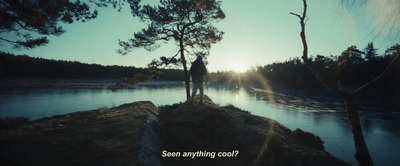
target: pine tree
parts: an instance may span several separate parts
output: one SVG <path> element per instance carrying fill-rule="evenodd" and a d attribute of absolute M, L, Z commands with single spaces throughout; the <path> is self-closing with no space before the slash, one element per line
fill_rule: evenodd
<path fill-rule="evenodd" d="M 139 32 L 135 33 L 133 38 L 126 41 L 119 41 L 119 45 L 123 48 L 117 51 L 123 55 L 125 55 L 137 48 L 142 47 L 149 51 L 153 51 L 159 47 L 158 41 L 167 41 L 174 40 L 179 47 L 179 51 L 174 55 L 167 57 L 161 57 L 159 61 L 155 60 L 149 65 L 162 66 L 160 65 L 178 64 L 178 65 L 182 64 L 185 76 L 186 96 L 188 98 L 190 97 L 189 80 L 185 53 L 195 56 L 199 55 L 204 56 L 208 55 L 211 45 L 221 40 L 224 33 L 212 25 L 212 21 L 217 21 L 225 18 L 225 15 L 220 7 L 222 1 L 214 0 L 161 0 L 159 6 L 151 6 L 149 5 L 141 6 L 136 3 L 131 6 L 134 16 L 138 16 L 141 20 L 148 23 L 148 27 Z"/>
<path fill-rule="evenodd" d="M 355 45 L 354 47 L 351 54 L 350 59 L 351 63 L 354 64 L 359 64 L 364 62 L 363 56 L 364 52 L 360 51 Z"/>
<path fill-rule="evenodd" d="M 393 57 L 398 54 L 400 53 L 400 44 L 395 44 L 397 45 L 394 45 L 389 48 L 385 51 L 385 56 Z"/>
<path fill-rule="evenodd" d="M 378 55 L 377 53 L 377 49 L 375 48 L 374 47 L 372 42 L 368 43 L 364 50 L 365 55 L 365 59 L 368 61 L 370 61 L 374 59 L 376 59 L 374 58 Z"/>
<path fill-rule="evenodd" d="M 15 49 L 22 48 L 30 49 L 45 45 L 49 43 L 47 36 L 52 35 L 59 36 L 65 32 L 59 23 L 72 23 L 76 21 L 86 22 L 97 17 L 98 13 L 96 10 L 91 11 L 89 5 L 78 0 L 77 1 L 63 0 L 0 0 L 0 42 L 5 42 L 13 45 Z M 121 0 L 87 0 L 93 3 L 100 7 L 107 7 L 110 3 L 115 8 L 122 5 Z M 128 0 L 132 3 L 140 0 Z"/>

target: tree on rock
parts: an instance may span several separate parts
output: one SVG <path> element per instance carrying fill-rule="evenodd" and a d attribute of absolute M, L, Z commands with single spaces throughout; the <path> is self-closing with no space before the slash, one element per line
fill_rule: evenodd
<path fill-rule="evenodd" d="M 161 57 L 160 60 L 155 60 L 150 64 L 157 66 L 167 65 L 171 64 L 182 65 L 184 70 L 186 91 L 186 97 L 190 98 L 190 91 L 189 78 L 185 53 L 190 56 L 208 56 L 211 45 L 221 40 L 224 33 L 212 25 L 213 21 L 218 21 L 225 18 L 225 13 L 220 9 L 221 1 L 217 0 L 161 0 L 159 6 L 154 6 L 146 5 L 142 6 L 135 3 L 130 4 L 134 16 L 138 16 L 141 20 L 148 23 L 148 27 L 134 34 L 134 37 L 126 41 L 119 41 L 119 45 L 123 48 L 118 50 L 120 54 L 125 55 L 137 48 L 143 48 L 149 51 L 153 51 L 161 46 L 157 42 L 174 40 L 180 50 L 176 54 L 166 57 Z"/>

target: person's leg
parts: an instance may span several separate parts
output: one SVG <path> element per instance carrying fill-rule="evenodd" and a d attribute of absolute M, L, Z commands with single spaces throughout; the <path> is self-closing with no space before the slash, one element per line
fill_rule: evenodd
<path fill-rule="evenodd" d="M 192 85 L 193 87 L 192 92 L 193 90 L 191 97 L 190 96 L 190 101 L 194 101 L 194 98 L 197 92 L 198 87 L 199 88 L 197 83 L 193 83 Z"/>
<path fill-rule="evenodd" d="M 202 104 L 203 100 L 204 92 L 203 86 L 203 83 L 201 83 L 200 85 L 199 83 L 200 95 L 200 101 Z"/>

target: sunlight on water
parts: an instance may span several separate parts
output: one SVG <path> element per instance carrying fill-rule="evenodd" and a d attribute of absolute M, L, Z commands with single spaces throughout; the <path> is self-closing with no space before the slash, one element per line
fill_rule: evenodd
<path fill-rule="evenodd" d="M 337 101 L 331 101 L 327 103 L 289 96 L 273 94 L 262 95 L 254 93 L 254 89 L 247 87 L 241 87 L 218 84 L 205 87 L 205 95 L 207 95 L 216 103 L 220 105 L 226 105 L 231 104 L 237 107 L 251 112 L 252 114 L 274 119 L 293 130 L 300 127 L 303 130 L 312 132 L 320 136 L 325 143 L 325 147 L 328 152 L 349 162 L 356 163 L 356 161 L 353 157 L 355 152 L 350 127 L 347 121 L 345 112 L 342 107 L 338 106 Z M 0 94 L 0 118 L 22 116 L 27 117 L 31 120 L 78 111 L 109 108 L 136 101 L 142 101 L 146 100 L 151 101 L 157 106 L 177 103 L 185 101 L 185 90 L 182 82 L 177 84 L 159 85 L 145 85 L 132 89 L 126 89 L 114 91 L 106 89 L 48 89 L 14 90 L 2 91 Z M 400 115 L 392 116 L 383 114 L 371 113 L 361 113 L 361 121 L 363 125 L 365 137 L 376 165 L 398 165 L 400 161 L 398 157 L 400 153 L 400 133 L 398 127 Z"/>

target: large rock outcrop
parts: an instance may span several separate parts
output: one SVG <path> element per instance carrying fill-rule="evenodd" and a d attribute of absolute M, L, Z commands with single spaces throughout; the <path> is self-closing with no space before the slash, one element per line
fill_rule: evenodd
<path fill-rule="evenodd" d="M 18 127 L 9 127 L 1 129 L 0 145 L 0 165 L 17 165 L 26 166 L 35 165 L 39 166 L 48 165 L 66 166 L 77 165 L 91 165 L 95 166 L 106 165 L 112 166 L 119 165 L 161 165 L 158 154 L 161 143 L 155 129 L 158 123 L 158 114 L 157 107 L 152 103 L 148 101 L 127 104 L 114 108 L 79 112 L 37 120 Z"/>
<path fill-rule="evenodd" d="M 332 156 L 324 151 L 323 143 L 319 137 L 311 133 L 305 132 L 299 129 L 292 131 L 274 120 L 253 115 L 246 111 L 241 110 L 232 106 L 228 106 L 222 107 L 215 104 L 206 96 L 202 105 L 197 99 L 194 103 L 188 102 L 177 105 L 162 108 L 160 112 L 160 136 L 164 143 L 162 162 L 166 165 L 255 165 L 265 166 L 267 165 L 316 166 L 330 166 L 349 165 L 349 164 Z M 180 156 L 173 156 L 174 152 L 180 152 L 175 154 Z"/>
<path fill-rule="evenodd" d="M 214 103 L 205 95 L 204 103 L 200 104 L 197 98 L 194 102 L 189 102 L 161 107 L 159 111 L 151 102 L 138 102 L 127 104 L 114 108 L 80 112 L 46 118 L 25 123 L 16 123 L 18 126 L 0 124 L 1 133 L 0 142 L 0 165 L 138 165 L 151 166 L 170 165 L 178 166 L 197 165 L 264 165 L 310 166 L 331 165 L 339 166 L 349 164 L 332 156 L 324 151 L 323 143 L 319 137 L 313 134 L 299 130 L 292 131 L 276 121 L 263 117 L 256 116 L 232 106 L 226 106 L 222 107 Z"/>

